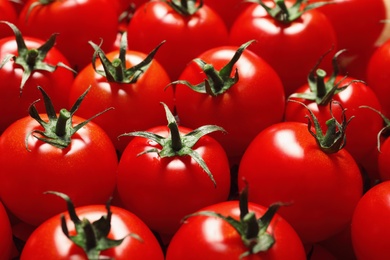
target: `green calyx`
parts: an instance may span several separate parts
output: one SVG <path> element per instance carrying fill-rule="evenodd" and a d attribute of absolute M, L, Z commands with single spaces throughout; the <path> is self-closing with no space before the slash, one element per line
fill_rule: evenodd
<path fill-rule="evenodd" d="M 34 71 L 43 71 L 54 72 L 58 67 L 62 67 L 67 69 L 75 73 L 75 71 L 66 65 L 64 63 L 60 62 L 55 65 L 47 64 L 44 60 L 47 54 L 53 47 L 55 43 L 56 39 L 56 34 L 52 34 L 48 41 L 43 44 L 43 45 L 36 49 L 28 49 L 26 45 L 22 35 L 19 29 L 13 24 L 9 22 L 5 21 L 0 21 L 0 23 L 3 23 L 7 25 L 13 30 L 18 50 L 18 56 L 11 54 L 6 55 L 0 64 L 0 69 L 8 62 L 12 60 L 23 68 L 23 72 L 22 79 L 20 86 L 20 95 L 22 95 L 23 89 L 27 80 L 29 79 Z"/>
<path fill-rule="evenodd" d="M 92 65 L 95 71 L 99 74 L 106 78 L 109 82 L 124 83 L 136 83 L 139 77 L 148 69 L 152 62 L 154 57 L 158 50 L 165 41 L 161 42 L 158 46 L 149 53 L 145 59 L 138 64 L 130 68 L 126 68 L 126 61 L 127 41 L 126 32 L 123 32 L 121 39 L 119 53 L 119 57 L 115 59 L 111 62 L 106 56 L 100 47 L 94 43 L 90 41 L 89 43 L 95 51 L 92 58 Z M 96 61 L 97 57 L 100 59 L 104 70 L 97 70 L 96 65 Z"/>
<path fill-rule="evenodd" d="M 42 94 L 48 118 L 48 122 L 44 121 L 40 116 L 35 104 L 41 100 L 38 100 L 32 103 L 29 108 L 29 112 L 30 116 L 36 120 L 44 129 L 44 131 L 38 130 L 34 130 L 29 133 L 26 137 L 25 141 L 26 149 L 29 150 L 28 145 L 28 138 L 32 135 L 36 138 L 44 142 L 52 145 L 61 149 L 68 147 L 71 142 L 71 137 L 80 129 L 87 124 L 96 117 L 113 108 L 109 108 L 80 123 L 73 127 L 72 121 L 72 117 L 78 109 L 81 103 L 88 92 L 90 88 L 89 88 L 77 99 L 75 103 L 69 111 L 65 109 L 61 109 L 57 117 L 54 107 L 50 98 L 47 94 L 42 88 L 38 86 L 38 88 Z"/>
<path fill-rule="evenodd" d="M 112 213 L 110 209 L 110 200 L 106 203 L 107 215 L 103 216 L 99 219 L 91 223 L 88 219 L 81 219 L 77 216 L 75 208 L 70 198 L 65 194 L 53 191 L 47 191 L 46 194 L 53 194 L 60 197 L 66 201 L 69 215 L 75 227 L 76 235 L 70 235 L 67 226 L 65 216 L 61 214 L 61 227 L 63 232 L 73 243 L 82 248 L 87 255 L 89 260 L 103 259 L 99 258 L 101 251 L 102 251 L 119 246 L 127 236 L 121 239 L 116 240 L 108 238 L 111 227 L 111 221 Z M 133 233 L 127 234 L 143 243 L 143 241 L 139 235 Z"/>
<path fill-rule="evenodd" d="M 239 202 L 240 214 L 240 219 L 238 220 L 230 216 L 226 216 L 212 211 L 200 211 L 186 216 L 184 220 L 194 216 L 208 216 L 222 219 L 231 225 L 240 235 L 243 243 L 249 250 L 245 252 L 240 256 L 240 259 L 250 255 L 265 252 L 271 248 L 275 242 L 275 240 L 272 234 L 267 233 L 267 229 L 277 211 L 283 204 L 279 203 L 272 204 L 265 213 L 264 215 L 257 219 L 254 212 L 249 212 L 248 205 L 248 190 L 247 186 L 240 192 Z"/>
<path fill-rule="evenodd" d="M 327 129 L 325 135 L 323 132 L 319 122 L 312 111 L 303 103 L 295 100 L 290 99 L 287 101 L 297 103 L 303 106 L 308 110 L 310 117 L 307 114 L 306 116 L 308 120 L 308 130 L 315 139 L 318 145 L 322 151 L 328 154 L 336 153 L 344 147 L 346 143 L 346 130 L 348 123 L 355 117 L 351 116 L 347 121 L 345 113 L 346 109 L 343 108 L 340 103 L 334 100 L 329 104 L 331 117 L 326 123 Z M 337 104 L 342 110 L 341 116 L 342 118 L 342 123 L 338 122 L 334 116 L 332 110 L 332 105 L 333 103 Z M 313 123 L 315 131 L 312 130 Z"/>
<path fill-rule="evenodd" d="M 202 157 L 194 150 L 192 148 L 198 141 L 203 136 L 216 131 L 220 131 L 225 132 L 223 128 L 213 125 L 208 125 L 202 126 L 182 136 L 179 131 L 178 125 L 175 118 L 171 112 L 166 104 L 161 102 L 165 110 L 166 115 L 168 123 L 168 127 L 170 131 L 170 136 L 166 137 L 161 136 L 150 132 L 142 131 L 137 131 L 123 134 L 118 137 L 119 138 L 123 136 L 137 136 L 146 138 L 154 141 L 159 144 L 162 148 L 160 149 L 154 148 L 138 154 L 140 157 L 142 154 L 154 152 L 158 154 L 161 158 L 179 156 L 189 156 L 197 162 L 207 174 L 212 182 L 216 187 L 216 182 L 211 172 Z"/>
<path fill-rule="evenodd" d="M 261 0 L 244 0 L 244 2 L 248 2 L 260 4 L 264 8 L 268 14 L 276 20 L 284 24 L 289 24 L 298 19 L 302 16 L 302 14 L 310 10 L 329 4 L 333 3 L 335 2 L 318 2 L 307 4 L 308 0 L 297 0 L 291 7 L 287 7 L 285 0 L 274 0 L 276 6 L 272 8 L 268 6 Z"/>
<path fill-rule="evenodd" d="M 178 80 L 170 83 L 167 87 L 171 85 L 180 84 L 186 85 L 193 90 L 199 93 L 208 94 L 212 96 L 216 96 L 224 93 L 228 90 L 235 84 L 238 82 L 239 78 L 237 67 L 234 75 L 232 78 L 231 76 L 234 66 L 241 56 L 244 51 L 249 45 L 255 41 L 254 39 L 243 44 L 239 47 L 230 61 L 219 71 L 216 70 L 212 64 L 208 64 L 204 61 L 198 58 L 193 60 L 203 71 L 207 77 L 204 81 L 196 85 L 193 85 L 189 82 L 185 80 Z"/>
<path fill-rule="evenodd" d="M 203 0 L 162 0 L 162 2 L 164 2 L 168 5 L 174 10 L 178 13 L 184 16 L 190 16 L 196 13 L 203 5 Z"/>
<path fill-rule="evenodd" d="M 336 78 L 339 74 L 339 70 L 338 57 L 347 50 L 344 49 L 337 52 L 334 56 L 332 60 L 332 64 L 333 68 L 332 74 L 326 79 L 327 75 L 325 71 L 319 68 L 319 66 L 325 56 L 328 54 L 330 50 L 321 57 L 320 58 L 315 66 L 313 67 L 308 76 L 308 81 L 310 92 L 304 93 L 295 93 L 289 96 L 292 98 L 301 98 L 306 100 L 315 101 L 318 105 L 323 106 L 327 106 L 332 100 L 334 96 L 344 90 L 353 83 L 358 82 L 365 83 L 360 80 L 352 80 L 346 84 L 343 85 L 342 83 L 347 77 L 346 75 L 343 79 L 336 82 Z"/>

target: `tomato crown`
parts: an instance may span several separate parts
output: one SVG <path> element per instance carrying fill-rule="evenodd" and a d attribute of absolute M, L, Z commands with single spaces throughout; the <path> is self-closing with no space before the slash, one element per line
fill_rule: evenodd
<path fill-rule="evenodd" d="M 100 252 L 120 245 L 128 235 L 142 242 L 142 238 L 138 235 L 134 233 L 130 233 L 126 236 L 124 238 L 115 240 L 108 237 L 111 227 L 111 221 L 112 213 L 110 209 L 111 198 L 106 202 L 107 215 L 100 218 L 92 223 L 87 219 L 81 219 L 77 216 L 75 208 L 69 196 L 63 193 L 52 191 L 47 191 L 46 194 L 53 194 L 60 197 L 66 201 L 68 211 L 70 218 L 75 225 L 76 235 L 70 235 L 66 223 L 65 215 L 61 215 L 61 227 L 64 234 L 78 246 L 82 248 L 90 260 L 95 259 L 99 259 Z"/>
<path fill-rule="evenodd" d="M 203 71 L 207 77 L 204 81 L 196 85 L 193 85 L 189 82 L 185 80 L 178 80 L 170 83 L 167 87 L 177 84 L 182 84 L 187 86 L 193 90 L 199 93 L 208 94 L 212 96 L 216 96 L 224 93 L 237 83 L 239 79 L 238 69 L 236 67 L 234 76 L 230 77 L 234 66 L 241 56 L 244 51 L 249 45 L 256 40 L 250 40 L 239 47 L 230 61 L 219 71 L 216 70 L 212 64 L 207 63 L 201 59 L 197 58 L 193 60 Z"/>
<path fill-rule="evenodd" d="M 92 58 L 92 65 L 95 71 L 99 74 L 106 78 L 109 82 L 126 83 L 136 83 L 139 77 L 148 69 L 152 62 L 154 57 L 158 50 L 165 41 L 163 41 L 154 49 L 149 53 L 145 59 L 138 64 L 130 68 L 126 68 L 126 61 L 127 41 L 126 32 L 124 32 L 121 37 L 119 52 L 119 57 L 115 59 L 111 62 L 106 56 L 102 49 L 97 45 L 89 40 L 89 43 L 95 51 Z M 102 64 L 104 70 L 98 70 L 96 67 L 96 60 L 98 56 Z"/>
<path fill-rule="evenodd" d="M 190 16 L 196 13 L 203 5 L 203 0 L 162 0 L 162 2 L 164 2 L 168 5 L 174 10 L 178 13 L 184 16 Z"/>
<path fill-rule="evenodd" d="M 44 71 L 53 72 L 58 68 L 56 67 L 62 67 L 76 73 L 73 69 L 61 62 L 60 62 L 55 65 L 47 64 L 44 60 L 47 54 L 53 47 L 55 43 L 57 34 L 52 34 L 50 38 L 41 46 L 37 49 L 28 49 L 21 33 L 19 29 L 13 24 L 9 22 L 5 21 L 0 21 L 0 23 L 3 23 L 7 25 L 13 30 L 18 50 L 18 56 L 11 54 L 6 55 L 0 64 L 0 69 L 8 62 L 12 60 L 23 68 L 23 73 L 22 80 L 20 86 L 20 96 L 22 95 L 23 89 L 26 82 L 30 77 L 34 71 L 40 70 Z"/>
<path fill-rule="evenodd" d="M 249 211 L 248 202 L 248 185 L 246 185 L 240 193 L 239 199 L 240 219 L 238 220 L 230 216 L 226 216 L 212 211 L 199 211 L 186 216 L 184 220 L 194 216 L 207 216 L 219 218 L 227 222 L 239 233 L 243 243 L 249 249 L 240 256 L 240 259 L 252 254 L 256 254 L 260 252 L 264 252 L 271 248 L 275 241 L 273 235 L 268 233 L 267 229 L 270 223 L 280 206 L 287 205 L 282 203 L 275 203 L 270 206 L 263 216 L 258 219 L 256 219 L 255 213 Z"/>
<path fill-rule="evenodd" d="M 216 182 L 212 174 L 207 165 L 199 153 L 191 148 L 198 142 L 200 138 L 207 134 L 217 131 L 225 132 L 225 130 L 221 127 L 213 125 L 208 125 L 202 126 L 184 135 L 181 135 L 178 126 L 177 122 L 175 118 L 165 103 L 161 102 L 165 110 L 166 115 L 168 123 L 168 127 L 170 131 L 170 136 L 166 137 L 161 136 L 150 132 L 142 131 L 137 131 L 123 134 L 117 137 L 119 138 L 123 136 L 137 136 L 149 139 L 154 141 L 159 144 L 163 148 L 159 150 L 156 148 L 145 151 L 139 154 L 139 156 L 146 153 L 155 152 L 162 158 L 166 157 L 181 156 L 189 156 L 197 162 L 207 174 L 216 187 Z"/>
<path fill-rule="evenodd" d="M 25 142 L 26 148 L 28 151 L 28 138 L 32 135 L 43 142 L 48 143 L 56 147 L 63 149 L 69 146 L 71 142 L 71 137 L 80 129 L 87 124 L 92 120 L 98 116 L 113 108 L 112 107 L 108 108 L 103 111 L 80 123 L 73 127 L 72 121 L 72 117 L 78 109 L 81 103 L 86 95 L 90 89 L 90 87 L 77 99 L 75 103 L 69 111 L 65 109 L 61 109 L 58 116 L 55 111 L 53 104 L 50 98 L 44 90 L 39 86 L 38 87 L 43 97 L 47 115 L 48 117 L 48 122 L 46 122 L 41 118 L 39 113 L 36 108 L 35 104 L 41 100 L 37 100 L 30 105 L 29 110 L 29 115 L 37 121 L 44 129 L 44 131 L 38 130 L 37 129 L 30 132 L 26 137 Z"/>

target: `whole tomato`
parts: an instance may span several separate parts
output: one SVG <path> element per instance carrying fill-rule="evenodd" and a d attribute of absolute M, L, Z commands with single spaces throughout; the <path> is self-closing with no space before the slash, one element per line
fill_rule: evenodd
<path fill-rule="evenodd" d="M 273 67 L 280 77 L 284 86 L 286 95 L 290 95 L 297 88 L 305 83 L 306 75 L 315 64 L 318 59 L 326 52 L 333 47 L 337 47 L 337 39 L 332 25 L 327 17 L 309 5 L 303 5 L 304 1 L 300 0 L 293 1 L 287 0 L 264 1 L 256 0 L 245 8 L 237 18 L 231 28 L 230 33 L 229 43 L 237 45 L 252 39 L 256 40 L 258 44 L 252 44 L 248 49 L 253 51 L 267 62 Z M 325 68 L 326 71 L 332 67 Z"/>
<path fill-rule="evenodd" d="M 191 128 L 206 124 L 215 124 L 221 126 L 228 132 L 224 135 L 212 134 L 215 139 L 222 144 L 227 153 L 232 165 L 237 164 L 249 143 L 261 130 L 274 123 L 282 121 L 285 107 L 285 97 L 283 87 L 279 76 L 269 64 L 253 52 L 246 48 L 251 44 L 258 44 L 250 41 L 238 46 L 221 46 L 210 49 L 201 54 L 192 62 L 188 64 L 181 74 L 178 81 L 174 82 L 175 90 L 175 103 L 178 116 L 182 125 Z"/>
<path fill-rule="evenodd" d="M 104 203 L 114 192 L 118 161 L 115 149 L 107 134 L 96 124 L 90 121 L 74 115 L 82 100 L 82 95 L 71 110 L 62 109 L 57 115 L 47 94 L 40 87 L 47 109 L 47 115 L 38 113 L 34 102 L 30 108 L 30 117 L 25 117 L 16 121 L 5 130 L 0 138 L 0 196 L 2 201 L 12 214 L 21 220 L 35 226 L 39 225 L 45 220 L 54 215 L 62 212 L 62 207 L 54 199 L 43 194 L 48 190 L 57 190 L 68 194 L 73 197 L 75 202 L 81 206 L 96 203 Z"/>
<path fill-rule="evenodd" d="M 138 216 L 153 230 L 168 238 L 174 234 L 179 227 L 181 219 L 186 215 L 206 206 L 228 199 L 230 188 L 230 175 L 228 159 L 224 150 L 218 142 L 205 134 L 223 129 L 216 126 L 203 126 L 194 130 L 185 127 L 179 126 L 167 106 L 163 103 L 168 121 L 168 126 L 158 126 L 151 128 L 146 132 L 132 132 L 123 135 L 135 136 L 127 146 L 120 159 L 118 168 L 117 187 L 119 197 L 124 207 Z"/>
<path fill-rule="evenodd" d="M 332 117 L 328 123 L 329 128 L 323 133 L 313 116 L 309 124 L 298 122 L 284 122 L 273 125 L 260 132 L 247 149 L 240 163 L 238 174 L 239 189 L 245 184 L 243 179 L 250 185 L 251 189 L 249 196 L 250 201 L 263 205 L 279 201 L 292 204 L 281 209 L 277 212 L 292 225 L 305 244 L 319 242 L 343 230 L 351 220 L 353 211 L 363 192 L 362 178 L 358 166 L 353 158 L 343 147 L 345 140 L 345 128 L 348 123 L 345 117 L 340 124 Z M 315 129 L 311 128 L 314 123 Z"/>
<path fill-rule="evenodd" d="M 246 259 L 258 260 L 285 259 L 306 259 L 305 250 L 299 237 L 289 223 L 276 213 L 280 205 L 276 204 L 271 205 L 268 209 L 261 205 L 253 203 L 247 201 L 247 191 L 243 190 L 240 195 L 239 201 L 233 200 L 217 203 L 201 209 L 194 213 L 186 217 L 183 223 L 173 237 L 167 249 L 166 260 L 197 259 L 223 259 L 227 260 Z"/>
<path fill-rule="evenodd" d="M 59 33 L 59 40 L 56 46 L 67 58 L 74 69 L 78 71 L 91 62 L 93 51 L 89 46 L 88 41 L 97 42 L 103 38 L 102 50 L 110 51 L 116 39 L 118 26 L 118 16 L 116 8 L 110 1 L 104 0 L 45 0 L 29 0 L 25 5 L 19 16 L 18 24 L 21 30 L 25 35 L 35 37 L 42 39 L 47 39 L 52 33 Z M 99 14 L 99 19 L 95 19 L 97 14 Z"/>
<path fill-rule="evenodd" d="M 188 0 L 170 1 L 150 1 L 138 7 L 131 19 L 127 29 L 128 35 L 129 49 L 143 52 L 147 52 L 164 40 L 166 40 L 166 44 L 159 54 L 157 59 L 164 67 L 172 80 L 176 80 L 186 64 L 202 52 L 210 48 L 216 47 L 228 43 L 228 31 L 221 17 L 205 3 L 201 0 Z"/>
<path fill-rule="evenodd" d="M 55 103 L 57 109 L 67 106 L 68 102 L 69 88 L 74 79 L 72 70 L 68 67 L 69 63 L 65 56 L 54 46 L 56 39 L 56 35 L 52 35 L 46 43 L 38 38 L 26 37 L 22 36 L 19 29 L 12 23 L 1 21 L 0 28 L 14 32 L 15 36 L 11 36 L 0 39 L 0 82 L 1 80 L 0 89 L 1 93 L 0 102 L 0 111 L 2 111 L 0 118 L 0 133 L 13 122 L 28 115 L 28 108 L 32 102 L 41 97 L 37 87 L 40 86 L 45 89 Z M 40 109 L 45 107 L 37 104 Z"/>
<path fill-rule="evenodd" d="M 89 92 L 78 111 L 78 115 L 85 118 L 91 117 L 96 111 L 100 111 L 108 107 L 114 107 L 113 111 L 103 117 L 94 118 L 94 122 L 101 126 L 110 137 L 117 151 L 121 154 L 130 140 L 118 140 L 119 135 L 129 131 L 145 130 L 149 128 L 160 124 L 164 124 L 166 120 L 163 114 L 156 113 L 161 107 L 159 102 L 163 102 L 173 109 L 173 93 L 172 89 L 163 90 L 170 82 L 169 76 L 163 66 L 153 58 L 162 43 L 155 47 L 153 51 L 149 49 L 150 55 L 137 51 L 127 50 L 127 45 L 123 41 L 120 50 L 113 51 L 105 55 L 99 47 L 92 43 L 96 51 L 96 55 L 100 58 L 94 57 L 93 62 L 79 72 L 70 88 L 70 94 L 69 103 L 73 103 L 90 85 L 91 88 Z M 126 33 L 122 36 L 122 40 L 126 40 Z"/>
<path fill-rule="evenodd" d="M 38 258 L 45 259 L 55 259 L 59 260 L 78 259 L 114 259 L 118 260 L 139 259 L 163 260 L 164 256 L 161 248 L 155 236 L 145 224 L 134 214 L 121 208 L 108 205 L 90 205 L 75 207 L 71 204 L 71 208 L 66 212 L 54 216 L 44 222 L 31 234 L 23 248 L 20 260 L 29 260 Z M 69 199 L 68 203 L 72 203 Z"/>
<path fill-rule="evenodd" d="M 0 254 L 1 258 L 6 260 L 11 259 L 13 244 L 12 235 L 12 231 L 10 221 L 7 213 L 4 207 L 2 202 L 0 200 L 0 231 L 1 229 L 0 238 Z"/>
<path fill-rule="evenodd" d="M 390 231 L 390 223 L 387 221 L 390 215 L 390 181 L 384 181 L 367 191 L 358 203 L 354 212 L 352 220 L 351 229 L 352 243 L 357 259 L 361 260 L 376 259 L 388 259 L 390 256 L 390 250 L 388 242 L 385 238 Z"/>

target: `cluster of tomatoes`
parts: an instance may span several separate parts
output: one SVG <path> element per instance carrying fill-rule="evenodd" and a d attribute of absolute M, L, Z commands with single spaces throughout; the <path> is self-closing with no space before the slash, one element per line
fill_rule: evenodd
<path fill-rule="evenodd" d="M 0 259 L 7 259 L 192 259 L 388 259 L 390 255 L 389 243 L 385 238 L 390 228 L 387 220 L 390 215 L 390 143 L 387 139 L 390 122 L 389 81 L 390 44 L 387 21 L 387 0 L 247 0 L 83 0 L 34 0 L 20 1 L 0 0 Z"/>

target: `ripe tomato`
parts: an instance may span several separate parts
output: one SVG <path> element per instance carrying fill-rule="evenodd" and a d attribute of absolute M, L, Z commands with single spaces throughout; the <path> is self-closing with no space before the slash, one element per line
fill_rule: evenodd
<path fill-rule="evenodd" d="M 118 168 L 117 187 L 119 196 L 124 208 L 136 214 L 153 230 L 167 237 L 173 235 L 180 225 L 180 221 L 184 216 L 193 212 L 200 208 L 219 202 L 224 201 L 228 198 L 230 189 L 230 175 L 228 159 L 225 152 L 219 143 L 205 134 L 211 132 L 204 127 L 192 131 L 188 128 L 180 126 L 173 120 L 173 116 L 165 105 L 169 126 L 157 126 L 148 130 L 144 135 L 140 135 L 136 132 L 135 136 L 130 142 L 121 156 Z M 212 132 L 220 128 L 211 127 Z"/>
<path fill-rule="evenodd" d="M 230 44 L 237 45 L 252 39 L 257 40 L 257 44 L 252 44 L 248 49 L 253 51 L 261 57 L 273 67 L 280 77 L 284 86 L 286 95 L 290 95 L 297 88 L 305 83 L 306 75 L 324 53 L 333 47 L 337 46 L 336 36 L 333 28 L 327 17 L 315 9 L 306 10 L 296 18 L 296 16 L 303 8 L 292 8 L 284 15 L 274 17 L 269 14 L 263 6 L 256 2 L 249 5 L 244 10 L 237 18 L 230 31 L 230 36 L 229 40 Z M 302 3 L 302 1 L 281 1 L 264 1 L 265 5 L 275 9 L 275 2 L 280 3 L 288 7 L 295 3 Z M 287 20 L 281 20 L 277 17 L 287 17 Z M 280 8 L 278 14 L 281 14 Z M 331 68 L 325 68 L 326 71 Z"/>
<path fill-rule="evenodd" d="M 42 39 L 47 39 L 52 33 L 59 33 L 60 38 L 56 46 L 67 58 L 74 69 L 79 70 L 91 62 L 93 51 L 87 41 L 93 41 L 97 42 L 103 38 L 104 43 L 101 48 L 106 51 L 110 51 L 116 39 L 118 24 L 118 18 L 117 11 L 111 1 L 103 0 L 76 0 L 51 0 L 47 1 L 35 0 L 29 0 L 25 5 L 19 16 L 18 24 L 21 30 L 25 35 L 36 37 Z M 94 16 L 99 13 L 99 20 Z"/>
<path fill-rule="evenodd" d="M 224 259 L 228 260 L 245 259 L 271 260 L 272 259 L 306 259 L 305 251 L 302 242 L 297 234 L 287 221 L 282 218 L 279 214 L 275 213 L 276 209 L 273 205 L 268 209 L 261 205 L 253 203 L 247 203 L 247 199 L 242 200 L 242 194 L 239 202 L 234 200 L 214 204 L 199 210 L 186 219 L 172 239 L 167 250 L 166 260 L 197 259 Z"/>
<path fill-rule="evenodd" d="M 108 220 L 108 214 L 112 214 L 109 220 L 109 231 L 104 230 L 107 234 L 108 239 L 119 240 L 124 239 L 120 244 L 109 249 L 101 251 L 99 259 L 114 259 L 118 260 L 137 259 L 163 260 L 164 256 L 161 248 L 156 238 L 150 230 L 137 216 L 130 212 L 118 207 L 112 206 L 108 209 L 103 205 L 88 205 L 75 208 L 76 216 L 85 223 L 87 219 L 91 223 L 97 221 L 102 222 L 101 218 L 106 217 Z M 62 218 L 65 218 L 65 224 L 70 235 L 81 234 L 80 230 L 75 229 L 71 213 L 67 212 L 52 217 L 44 222 L 34 231 L 26 242 L 21 255 L 21 260 L 29 260 L 34 259 L 38 256 L 43 259 L 56 259 L 60 260 L 77 259 L 88 259 L 86 254 L 83 249 L 70 240 L 63 232 L 61 224 Z M 95 228 L 100 228 L 97 224 Z"/>
<path fill-rule="evenodd" d="M 6 0 L 0 0 L 0 21 L 7 21 L 14 24 L 16 23 L 18 14 L 17 15 L 16 10 L 14 7 L 12 3 L 12 1 Z M 7 36 L 11 36 L 13 31 L 3 30 L 4 29 L 0 30 L 0 39 L 3 38 Z"/>
<path fill-rule="evenodd" d="M 115 62 L 121 60 L 122 65 L 115 71 L 128 72 L 118 77 L 113 73 L 97 73 L 100 71 L 104 71 L 102 61 L 97 59 L 96 64 L 90 64 L 83 69 L 76 77 L 70 89 L 70 95 L 69 102 L 72 103 L 91 85 L 91 89 L 83 104 L 78 111 L 78 115 L 85 118 L 91 117 L 96 111 L 100 111 L 108 107 L 114 107 L 113 111 L 103 117 L 94 118 L 94 122 L 100 125 L 110 137 L 120 155 L 125 148 L 129 140 L 118 140 L 119 135 L 129 131 L 145 130 L 156 125 L 164 124 L 166 121 L 163 114 L 154 112 L 161 109 L 160 102 L 165 102 L 172 110 L 173 106 L 173 93 L 172 89 L 163 90 L 170 82 L 169 76 L 161 64 L 154 59 L 152 54 L 149 54 L 148 63 L 140 67 L 139 64 L 147 59 L 147 55 L 141 52 L 136 51 L 126 50 L 126 46 L 122 46 L 122 50 L 113 51 L 104 56 L 110 61 Z"/>
<path fill-rule="evenodd" d="M 350 221 L 355 207 L 363 192 L 362 178 L 358 167 L 352 156 L 344 149 L 331 153 L 327 153 L 320 148 L 316 140 L 308 130 L 309 125 L 299 122 L 282 122 L 271 126 L 259 133 L 249 146 L 244 155 L 239 166 L 238 179 L 239 188 L 243 187 L 245 179 L 251 188 L 248 200 L 263 205 L 268 205 L 277 201 L 292 204 L 279 209 L 278 213 L 290 223 L 300 236 L 304 243 L 313 243 L 321 241 L 342 230 Z"/>
<path fill-rule="evenodd" d="M 384 239 L 390 231 L 390 226 L 388 221 L 387 221 L 390 215 L 390 181 L 384 181 L 367 191 L 358 203 L 353 215 L 351 227 L 351 233 L 353 246 L 357 259 L 365 260 L 366 259 L 388 259 L 390 256 L 390 249 L 386 239 Z"/>
<path fill-rule="evenodd" d="M 8 215 L 4 207 L 2 202 L 0 202 L 0 231 L 1 229 L 0 238 L 0 255 L 2 259 L 7 259 L 5 260 L 11 259 L 12 247 L 13 249 L 12 231 L 10 221 L 8 217 Z"/>
<path fill-rule="evenodd" d="M 48 103 L 47 96 L 44 95 L 45 104 L 48 106 L 47 115 L 38 113 L 33 104 L 30 108 L 31 117 L 25 117 L 16 121 L 5 130 L 0 138 L 0 195 L 1 199 L 10 212 L 23 221 L 36 226 L 40 224 L 49 217 L 62 212 L 62 207 L 52 197 L 42 194 L 48 190 L 57 190 L 68 194 L 73 197 L 75 202 L 80 206 L 95 203 L 104 203 L 112 194 L 114 190 L 118 160 L 113 144 L 105 132 L 97 124 L 73 115 L 78 106 L 73 107 L 69 112 L 70 118 L 66 110 L 61 110 L 57 117 L 52 106 Z M 40 117 L 39 122 L 34 119 Z M 45 131 L 46 136 L 41 132 Z"/>
<path fill-rule="evenodd" d="M 16 36 L 11 36 L 0 39 L 0 58 L 1 62 L 0 67 L 0 92 L 2 93 L 0 99 L 0 109 L 2 113 L 0 117 L 0 133 L 13 122 L 28 115 L 28 108 L 30 104 L 41 97 L 37 87 L 40 86 L 45 89 L 55 103 L 57 110 L 68 105 L 68 98 L 69 88 L 73 81 L 73 72 L 65 67 L 58 65 L 60 64 L 69 65 L 68 61 L 63 54 L 54 47 L 55 36 L 49 41 L 45 42 L 37 38 L 27 37 L 22 37 L 19 30 L 15 25 L 8 23 L 0 23 L 0 27 L 8 29 L 11 33 L 13 30 Z M 44 106 L 39 104 L 38 108 L 44 108 Z"/>
<path fill-rule="evenodd" d="M 175 86 L 175 98 L 177 112 L 181 125 L 192 128 L 206 124 L 215 124 L 221 126 L 227 131 L 227 135 L 211 134 L 215 139 L 222 144 L 228 155 L 231 164 L 237 164 L 239 160 L 252 139 L 264 128 L 274 123 L 282 121 L 285 105 L 285 97 L 283 87 L 279 77 L 271 66 L 256 54 L 246 49 L 250 42 L 246 42 L 239 47 L 233 46 L 222 46 L 211 49 L 199 55 L 197 59 L 187 65 L 181 74 Z M 208 93 L 205 86 L 205 80 L 216 87 L 214 93 Z M 187 86 L 193 84 L 193 89 Z M 214 78 L 215 73 L 220 75 Z M 215 69 L 210 72 L 210 67 Z"/>
<path fill-rule="evenodd" d="M 156 58 L 164 67 L 172 80 L 176 80 L 186 64 L 202 52 L 210 48 L 216 47 L 227 43 L 228 39 L 228 32 L 226 27 L 222 18 L 205 3 L 200 6 L 203 1 L 183 0 L 179 1 L 150 1 L 138 7 L 131 19 L 127 29 L 128 35 L 129 49 L 143 52 L 147 52 L 164 40 L 167 40 L 164 47 Z M 175 8 L 171 6 L 175 4 L 183 7 Z M 188 8 L 183 6 L 188 5 Z"/>

